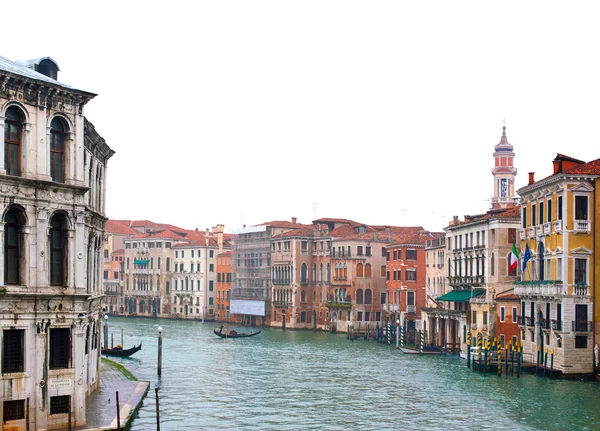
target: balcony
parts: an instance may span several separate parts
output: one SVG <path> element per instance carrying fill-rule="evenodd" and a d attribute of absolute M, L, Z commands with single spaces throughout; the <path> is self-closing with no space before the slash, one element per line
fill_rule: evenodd
<path fill-rule="evenodd" d="M 561 320 L 552 320 L 551 322 L 551 326 L 552 330 L 557 332 L 561 332 L 562 330 L 563 325 Z"/>
<path fill-rule="evenodd" d="M 353 306 L 352 305 L 350 301 L 343 301 L 337 302 L 331 301 L 327 301 L 325 304 L 326 307 L 331 308 L 340 308 L 349 309 Z"/>
<path fill-rule="evenodd" d="M 478 323 L 471 323 L 470 328 L 472 330 L 476 330 L 478 329 L 477 324 Z"/>
<path fill-rule="evenodd" d="M 525 240 L 527 236 L 526 233 L 526 229 L 522 228 L 523 229 L 519 229 L 519 235 L 521 240 Z"/>
<path fill-rule="evenodd" d="M 135 290 L 125 291 L 125 296 L 142 297 L 159 297 L 160 295 L 158 291 L 151 291 Z"/>
<path fill-rule="evenodd" d="M 563 230 L 563 221 L 561 220 L 557 220 L 553 222 L 554 232 L 557 233 L 561 233 Z"/>
<path fill-rule="evenodd" d="M 551 223 L 548 222 L 548 223 L 543 224 L 543 234 L 546 235 L 551 235 L 552 232 L 551 227 Z"/>
<path fill-rule="evenodd" d="M 536 236 L 542 236 L 543 234 L 543 227 L 541 225 L 537 225 L 536 227 L 535 225 L 535 232 Z"/>
<path fill-rule="evenodd" d="M 416 305 L 407 305 L 406 308 L 406 312 L 409 313 L 415 313 L 416 311 Z"/>
<path fill-rule="evenodd" d="M 132 271 L 133 275 L 151 275 L 152 271 L 153 270 L 147 269 L 133 269 Z"/>
<path fill-rule="evenodd" d="M 141 248 L 137 248 L 136 251 L 139 254 L 145 254 L 149 253 L 149 249 L 148 248 L 140 247 Z"/>
<path fill-rule="evenodd" d="M 550 328 L 550 322 L 549 320 L 545 318 L 541 318 L 540 322 L 541 328 L 545 330 L 549 330 Z"/>
<path fill-rule="evenodd" d="M 526 326 L 530 327 L 534 327 L 535 325 L 535 318 L 533 317 L 526 316 L 525 319 Z"/>
<path fill-rule="evenodd" d="M 400 305 L 398 304 L 387 304 L 387 306 L 386 310 L 390 312 L 399 312 L 400 310 Z"/>
<path fill-rule="evenodd" d="M 476 276 L 454 276 L 448 277 L 448 281 L 451 286 L 456 287 L 466 287 L 475 286 L 473 287 L 479 286 L 485 282 L 485 277 L 480 275 Z"/>
<path fill-rule="evenodd" d="M 481 295 L 476 297 L 470 298 L 469 303 L 474 304 L 485 304 L 489 302 L 485 294 L 483 294 Z"/>
<path fill-rule="evenodd" d="M 574 230 L 573 228 L 574 233 L 590 233 L 591 231 L 591 221 L 587 220 L 575 220 L 574 225 Z"/>
<path fill-rule="evenodd" d="M 533 226 L 531 226 L 527 228 L 527 234 L 528 238 L 532 238 L 535 237 L 535 227 Z"/>
<path fill-rule="evenodd" d="M 286 308 L 292 305 L 293 304 L 289 301 L 273 301 L 271 305 L 277 308 Z"/>
<path fill-rule="evenodd" d="M 587 296 L 591 293 L 589 293 L 590 289 L 590 286 L 585 283 L 576 283 L 573 287 L 573 294 L 576 296 Z"/>
<path fill-rule="evenodd" d="M 593 321 L 588 321 L 582 320 L 584 321 L 572 321 L 572 331 L 575 332 L 592 332 L 593 325 Z"/>
<path fill-rule="evenodd" d="M 556 297 L 567 294 L 567 288 L 561 280 L 538 280 L 534 281 L 518 281 L 514 282 L 514 291 L 516 296 L 537 297 Z"/>

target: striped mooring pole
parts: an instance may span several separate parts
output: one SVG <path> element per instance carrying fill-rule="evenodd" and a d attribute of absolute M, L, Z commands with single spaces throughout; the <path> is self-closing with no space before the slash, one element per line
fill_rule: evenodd
<path fill-rule="evenodd" d="M 387 337 L 387 344 L 390 345 L 391 343 L 391 329 L 392 327 L 390 322 L 388 320 L 387 327 L 386 335 Z"/>
<path fill-rule="evenodd" d="M 420 332 L 420 354 L 422 354 L 423 353 L 424 345 L 425 331 L 423 330 L 421 331 Z"/>

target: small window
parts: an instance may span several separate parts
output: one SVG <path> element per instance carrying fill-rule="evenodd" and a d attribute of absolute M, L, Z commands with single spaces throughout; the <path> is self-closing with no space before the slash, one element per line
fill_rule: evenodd
<path fill-rule="evenodd" d="M 67 284 L 66 278 L 67 252 L 67 224 L 66 217 L 62 214 L 57 214 L 52 217 L 50 224 L 49 238 L 50 246 L 50 284 L 54 286 L 66 286 Z"/>
<path fill-rule="evenodd" d="M 20 270 L 22 253 L 21 230 L 22 224 L 20 216 L 21 212 L 13 208 L 6 212 L 4 223 L 5 221 L 4 232 L 4 274 L 5 284 L 10 284 L 15 285 L 20 283 Z"/>
<path fill-rule="evenodd" d="M 70 332 L 70 328 L 52 328 L 50 331 L 50 369 L 54 369 L 69 368 L 71 347 Z"/>
<path fill-rule="evenodd" d="M 502 306 L 500 308 L 500 322 L 505 322 L 505 308 L 506 307 Z"/>
<path fill-rule="evenodd" d="M 11 421 L 16 420 L 25 419 L 25 400 L 13 400 L 9 401 L 4 401 L 3 406 L 3 422 Z"/>
<path fill-rule="evenodd" d="M 50 397 L 50 415 L 63 414 L 68 414 L 70 410 L 70 395 L 64 395 L 62 396 L 58 396 Z"/>
<path fill-rule="evenodd" d="M 3 337 L 2 374 L 22 372 L 24 371 L 24 339 L 25 329 L 5 329 L 3 332 Z"/>
<path fill-rule="evenodd" d="M 407 249 L 406 252 L 406 260 L 417 260 L 417 251 L 414 249 Z M 399 250 L 399 254 L 400 256 L 400 252 Z M 398 258 L 401 259 L 401 257 Z"/>

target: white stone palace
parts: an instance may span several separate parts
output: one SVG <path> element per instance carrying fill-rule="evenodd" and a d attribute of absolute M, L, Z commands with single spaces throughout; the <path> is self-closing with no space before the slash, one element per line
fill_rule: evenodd
<path fill-rule="evenodd" d="M 83 115 L 83 108 L 96 95 L 69 87 L 57 81 L 58 64 L 49 57 L 16 63 L 0 56 L 0 134 L 4 139 L 4 150 L 0 152 L 0 281 L 0 373 L 0 406 L 4 429 L 20 430 L 55 429 L 86 424 L 86 398 L 99 386 L 102 283 L 102 247 L 105 222 L 104 210 L 107 161 L 114 153 Z"/>

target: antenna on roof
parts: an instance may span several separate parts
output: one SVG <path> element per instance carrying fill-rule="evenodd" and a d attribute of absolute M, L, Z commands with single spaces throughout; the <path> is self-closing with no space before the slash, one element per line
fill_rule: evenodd
<path fill-rule="evenodd" d="M 318 219 L 317 218 L 317 212 L 316 214 L 317 208 L 317 204 L 315 201 L 313 204 L 314 220 Z"/>

